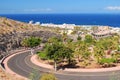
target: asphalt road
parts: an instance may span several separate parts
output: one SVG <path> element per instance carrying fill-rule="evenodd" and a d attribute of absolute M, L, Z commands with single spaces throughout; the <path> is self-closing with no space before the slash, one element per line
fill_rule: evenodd
<path fill-rule="evenodd" d="M 34 64 L 30 61 L 31 55 L 29 53 L 31 52 L 26 52 L 24 53 L 15 55 L 15 56 L 10 59 L 9 58 L 8 64 L 7 62 L 9 68 L 18 74 L 23 76 L 29 78 L 31 73 L 36 71 L 38 72 L 34 73 L 40 75 L 46 72 L 53 72 L 54 74 L 54 71 L 44 68 L 38 66 Z M 108 72 L 97 72 L 99 73 L 95 72 L 88 72 L 90 73 L 82 72 L 72 72 L 58 71 L 59 72 L 55 72 L 55 74 L 58 79 L 59 80 L 120 80 L 120 71 Z"/>

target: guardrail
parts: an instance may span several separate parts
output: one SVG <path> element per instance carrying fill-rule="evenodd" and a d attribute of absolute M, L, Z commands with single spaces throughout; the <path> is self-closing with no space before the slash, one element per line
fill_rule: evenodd
<path fill-rule="evenodd" d="M 4 72 L 5 70 L 4 63 L 3 63 L 5 59 L 9 56 L 13 54 L 15 54 L 19 52 L 27 50 L 24 48 L 19 48 L 15 50 L 11 50 L 9 53 L 10 54 L 5 55 L 0 61 L 0 67 Z"/>

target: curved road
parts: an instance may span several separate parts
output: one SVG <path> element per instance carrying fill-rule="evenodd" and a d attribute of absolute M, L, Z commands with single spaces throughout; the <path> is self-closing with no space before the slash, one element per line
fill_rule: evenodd
<path fill-rule="evenodd" d="M 28 78 L 30 77 L 30 73 L 34 72 L 36 70 L 38 71 L 40 75 L 45 72 L 51 72 L 51 70 L 44 68 L 38 66 L 32 63 L 30 60 L 31 57 L 29 53 L 31 52 L 24 52 L 26 53 L 18 54 L 9 59 L 7 63 L 8 67 L 13 71 L 18 74 Z M 82 72 L 72 72 L 58 71 L 59 72 L 55 73 L 56 77 L 60 80 L 118 80 L 120 79 L 119 74 L 120 76 L 120 71 L 108 72 L 97 72 L 99 73 L 95 72 L 88 72 L 90 73 Z"/>

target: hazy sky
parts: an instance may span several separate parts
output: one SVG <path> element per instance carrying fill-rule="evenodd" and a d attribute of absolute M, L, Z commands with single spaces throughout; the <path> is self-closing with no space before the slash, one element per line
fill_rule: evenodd
<path fill-rule="evenodd" d="M 0 3 L 0 14 L 7 14 L 11 13 L 14 14 L 18 13 L 16 14 L 25 13 L 37 13 L 35 14 L 42 13 L 120 13 L 120 0 L 1 0 Z"/>

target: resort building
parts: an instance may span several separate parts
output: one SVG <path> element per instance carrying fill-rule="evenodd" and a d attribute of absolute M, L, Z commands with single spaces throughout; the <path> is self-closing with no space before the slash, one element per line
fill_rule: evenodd
<path fill-rule="evenodd" d="M 95 38 L 97 39 L 110 36 L 112 35 L 111 31 L 109 27 L 110 26 L 98 26 L 100 27 L 96 27 L 95 30 L 94 28 L 92 33 L 91 33 L 94 37 Z"/>

